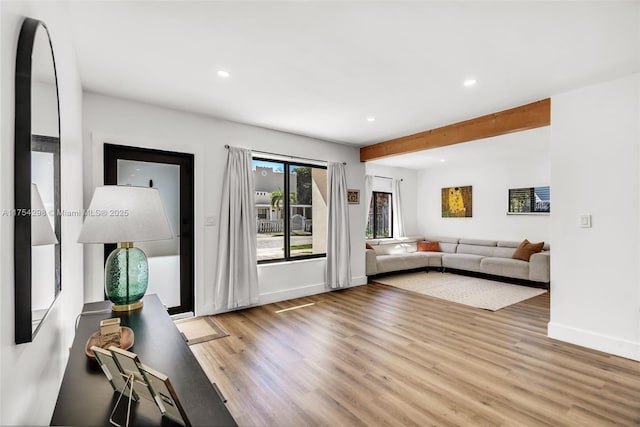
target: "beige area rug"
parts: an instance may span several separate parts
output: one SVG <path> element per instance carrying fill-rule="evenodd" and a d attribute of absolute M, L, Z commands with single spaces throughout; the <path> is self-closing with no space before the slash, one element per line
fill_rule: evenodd
<path fill-rule="evenodd" d="M 515 285 L 484 279 L 448 273 L 430 272 L 413 272 L 372 279 L 372 281 L 454 302 L 488 310 L 495 311 L 547 292 L 546 290 L 524 286 Z"/>
<path fill-rule="evenodd" d="M 175 321 L 176 326 L 184 337 L 188 345 L 192 345 L 201 343 L 212 340 L 229 336 L 229 334 L 225 331 L 209 316 L 204 316 L 188 319 Z"/>

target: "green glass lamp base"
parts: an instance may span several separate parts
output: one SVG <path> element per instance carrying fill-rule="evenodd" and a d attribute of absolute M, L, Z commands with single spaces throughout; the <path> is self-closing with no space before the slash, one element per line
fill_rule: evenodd
<path fill-rule="evenodd" d="M 134 310 L 142 307 L 142 298 L 147 290 L 148 280 L 148 266 L 147 259 L 143 251 L 138 248 L 133 247 L 132 244 L 123 244 L 123 246 L 114 250 L 109 256 L 106 262 L 105 269 L 105 292 L 107 296 L 113 303 L 113 311 L 125 311 Z"/>

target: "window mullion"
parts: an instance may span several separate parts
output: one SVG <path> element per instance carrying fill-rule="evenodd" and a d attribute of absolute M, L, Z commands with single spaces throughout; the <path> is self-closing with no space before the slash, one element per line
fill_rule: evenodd
<path fill-rule="evenodd" d="M 284 204 L 284 222 L 283 226 L 284 234 L 284 255 L 286 261 L 290 259 L 290 210 L 291 210 L 290 203 L 290 165 L 287 161 L 284 164 L 284 192 L 283 196 Z"/>

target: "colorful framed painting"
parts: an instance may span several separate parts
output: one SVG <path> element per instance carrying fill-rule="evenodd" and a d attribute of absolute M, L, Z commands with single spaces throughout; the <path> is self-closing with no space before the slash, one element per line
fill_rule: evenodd
<path fill-rule="evenodd" d="M 442 218 L 463 217 L 472 217 L 472 186 L 460 186 L 454 187 L 442 188 L 441 192 L 442 208 Z"/>
<path fill-rule="evenodd" d="M 529 187 L 525 188 L 509 189 L 508 200 L 508 210 L 507 214 L 512 215 L 550 215 L 550 186 L 543 186 L 541 187 Z"/>

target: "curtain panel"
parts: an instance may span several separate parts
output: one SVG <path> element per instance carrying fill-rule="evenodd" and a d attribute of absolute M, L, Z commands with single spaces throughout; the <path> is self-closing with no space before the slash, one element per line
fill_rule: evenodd
<path fill-rule="evenodd" d="M 400 190 L 402 179 L 393 179 L 392 184 L 392 192 L 393 226 L 393 233 L 395 238 L 405 237 L 405 232 L 401 200 L 401 190 Z"/>
<path fill-rule="evenodd" d="M 374 175 L 365 175 L 365 188 L 363 200 L 365 203 L 365 233 L 368 226 L 369 218 L 369 209 L 371 205 L 372 196 L 374 183 Z"/>
<path fill-rule="evenodd" d="M 329 288 L 336 289 L 350 286 L 351 275 L 349 209 L 347 198 L 346 166 L 341 163 L 329 162 L 328 167 L 328 185 L 329 189 L 327 250 L 326 273 L 327 284 Z"/>
<path fill-rule="evenodd" d="M 255 208 L 255 195 L 252 171 L 252 156 L 250 150 L 234 147 L 229 147 L 226 171 L 224 176 L 220 215 L 216 281 L 215 286 L 215 306 L 217 310 L 226 309 L 233 309 L 259 303 L 259 296 L 257 272 L 257 254 Z"/>

